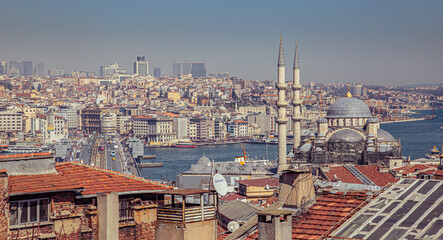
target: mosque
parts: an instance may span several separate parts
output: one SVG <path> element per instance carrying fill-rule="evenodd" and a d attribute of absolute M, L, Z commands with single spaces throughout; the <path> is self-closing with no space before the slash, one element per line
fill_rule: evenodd
<path fill-rule="evenodd" d="M 280 45 L 278 61 L 278 78 L 277 89 L 279 90 L 277 106 L 279 115 L 277 121 L 279 125 L 279 172 L 289 168 L 289 164 L 298 163 L 325 164 L 335 163 L 336 164 L 357 164 L 361 165 L 374 164 L 387 160 L 391 157 L 401 157 L 401 145 L 400 140 L 396 140 L 391 134 L 384 130 L 380 129 L 380 124 L 378 119 L 373 117 L 368 107 L 363 101 L 353 97 L 348 88 L 348 92 L 345 97 L 337 101 L 328 108 L 326 117 L 317 120 L 317 132 L 310 134 L 309 139 L 302 143 L 300 137 L 300 122 L 302 119 L 300 93 L 301 88 L 300 81 L 300 70 L 297 43 L 294 57 L 293 74 L 293 87 L 294 92 L 292 102 L 294 108 L 292 120 L 293 122 L 294 142 L 293 152 L 290 154 L 294 157 L 291 162 L 286 159 L 286 120 L 286 111 L 285 92 L 286 86 L 284 73 L 285 69 L 282 40 L 280 38 Z"/>

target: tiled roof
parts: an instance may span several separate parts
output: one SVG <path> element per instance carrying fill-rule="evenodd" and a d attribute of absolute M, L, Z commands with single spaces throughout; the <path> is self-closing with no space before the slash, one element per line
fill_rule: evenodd
<path fill-rule="evenodd" d="M 23 175 L 11 176 L 12 187 L 11 194 L 16 194 L 42 192 L 47 192 L 64 190 L 79 189 L 83 188 L 82 195 L 86 195 L 95 194 L 101 192 L 123 192 L 149 190 L 165 190 L 172 187 L 138 177 L 136 177 L 79 163 L 71 162 L 65 162 L 61 163 L 56 163 L 57 174 Z"/>
<path fill-rule="evenodd" d="M 247 186 L 256 186 L 263 187 L 267 185 L 272 186 L 278 186 L 279 184 L 279 179 L 270 177 L 272 178 L 250 179 L 252 180 L 237 180 L 238 183 Z"/>
<path fill-rule="evenodd" d="M 382 186 L 381 187 L 385 186 L 389 183 L 394 183 L 398 181 L 398 179 L 393 176 L 390 172 L 380 172 L 379 170 L 379 166 L 377 165 L 355 165 L 356 168 L 373 182 L 378 186 Z"/>
<path fill-rule="evenodd" d="M 378 186 L 385 186 L 389 183 L 394 183 L 398 181 L 390 172 L 379 172 L 379 165 L 354 165 L 359 171 L 373 182 Z M 329 166 L 329 172 L 324 171 L 325 175 L 329 178 L 329 181 L 340 181 L 345 183 L 349 183 L 364 184 L 356 178 L 350 171 L 343 166 Z"/>
<path fill-rule="evenodd" d="M 335 194 L 329 194 L 318 197 L 315 203 L 311 206 L 305 214 L 299 217 L 293 217 L 292 234 L 292 239 L 318 239 L 337 228 L 353 215 L 368 202 L 366 202 L 369 196 L 364 193 L 358 194 L 353 194 L 337 193 Z M 258 230 L 249 235 L 246 239 L 252 240 L 253 239 L 258 239 Z"/>
<path fill-rule="evenodd" d="M 413 165 L 409 165 L 394 169 L 394 171 L 396 171 L 404 175 L 405 175 L 417 172 L 416 171 L 416 170 L 421 171 L 426 170 L 437 169 L 438 167 L 438 165 L 432 164 L 415 164 Z"/>
<path fill-rule="evenodd" d="M 363 184 L 357 178 L 344 167 L 342 166 L 330 166 L 329 168 L 329 172 L 325 172 L 324 170 L 325 175 L 328 177 L 329 181 L 340 180 L 341 182 L 350 183 Z"/>
<path fill-rule="evenodd" d="M 240 195 L 236 193 L 230 193 L 232 194 L 228 194 L 224 196 L 220 197 L 219 198 L 220 201 L 226 201 L 224 202 L 235 200 L 244 199 L 248 198 L 246 196 Z"/>

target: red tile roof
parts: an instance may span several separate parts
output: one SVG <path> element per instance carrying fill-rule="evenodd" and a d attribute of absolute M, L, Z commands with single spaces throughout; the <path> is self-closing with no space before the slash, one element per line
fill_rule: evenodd
<path fill-rule="evenodd" d="M 413 165 L 409 165 L 394 169 L 394 171 L 396 171 L 404 175 L 415 173 L 417 169 L 421 172 L 421 171 L 426 170 L 424 171 L 435 169 L 439 168 L 438 167 L 438 165 L 432 164 L 415 164 Z"/>
<path fill-rule="evenodd" d="M 359 194 L 346 194 L 343 193 L 339 194 L 329 194 L 318 197 L 315 202 L 308 210 L 305 214 L 297 218 L 298 217 L 293 218 L 292 231 L 292 239 L 318 239 L 335 229 L 342 224 L 353 215 L 367 203 L 368 196 L 363 193 Z M 258 239 L 258 230 L 249 235 L 246 239 Z"/>
<path fill-rule="evenodd" d="M 11 194 L 15 194 L 56 191 L 76 189 L 84 189 L 81 195 L 86 195 L 95 194 L 101 192 L 122 192 L 146 190 L 163 190 L 170 189 L 172 187 L 138 177 L 137 177 L 95 167 L 84 164 L 72 162 L 65 162 L 61 163 L 56 163 L 57 174 L 23 175 L 12 175 L 11 178 L 12 185 Z"/>
<path fill-rule="evenodd" d="M 226 201 L 224 202 L 235 200 L 245 199 L 248 197 L 241 195 L 240 195 L 236 193 L 230 193 L 232 194 L 228 194 L 222 197 L 219 197 L 220 202 L 221 201 Z"/>
<path fill-rule="evenodd" d="M 270 177 L 272 178 L 250 179 L 252 180 L 237 180 L 238 183 L 247 186 L 254 186 L 263 187 L 267 185 L 272 186 L 279 186 L 279 179 Z"/>
<path fill-rule="evenodd" d="M 398 181 L 400 179 L 395 178 L 390 172 L 380 172 L 380 167 L 377 165 L 355 165 L 356 168 L 373 182 L 378 186 L 385 186 L 389 183 L 394 183 Z"/>
<path fill-rule="evenodd" d="M 330 166 L 329 168 L 329 172 L 325 172 L 324 170 L 325 175 L 328 177 L 329 181 L 340 181 L 346 183 L 350 183 L 363 184 L 357 178 L 344 167 L 342 166 Z"/>

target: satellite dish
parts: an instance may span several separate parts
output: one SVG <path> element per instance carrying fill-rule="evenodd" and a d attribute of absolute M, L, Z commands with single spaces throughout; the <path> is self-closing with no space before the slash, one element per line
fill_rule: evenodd
<path fill-rule="evenodd" d="M 266 185 L 265 188 L 267 190 L 271 189 L 270 188 L 269 185 Z"/>
<path fill-rule="evenodd" d="M 230 232 L 233 232 L 237 230 L 240 226 L 238 222 L 236 221 L 230 221 L 227 226 L 227 227 Z"/>
<path fill-rule="evenodd" d="M 221 174 L 217 173 L 213 176 L 213 185 L 216 191 L 219 195 L 223 196 L 227 194 L 227 183 L 225 179 Z"/>

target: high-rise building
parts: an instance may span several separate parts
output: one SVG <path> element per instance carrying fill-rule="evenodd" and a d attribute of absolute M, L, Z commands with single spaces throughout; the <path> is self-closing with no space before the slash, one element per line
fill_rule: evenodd
<path fill-rule="evenodd" d="M 5 61 L 1 61 L 0 64 L 0 75 L 7 75 L 7 62 Z"/>
<path fill-rule="evenodd" d="M 154 77 L 158 77 L 157 78 L 161 76 L 161 68 L 154 68 Z"/>
<path fill-rule="evenodd" d="M 105 76 L 114 74 L 118 73 L 123 74 L 127 72 L 124 69 L 120 68 L 118 64 L 116 63 L 115 63 L 108 66 L 101 66 L 100 69 L 100 76 Z"/>
<path fill-rule="evenodd" d="M 12 76 L 17 76 L 21 73 L 19 72 L 20 66 L 20 61 L 10 61 L 9 63 L 8 70 L 8 74 Z"/>
<path fill-rule="evenodd" d="M 184 63 L 183 61 L 183 74 L 191 74 L 191 70 L 192 64 L 189 62 L 185 61 Z"/>
<path fill-rule="evenodd" d="M 38 76 L 42 76 L 46 75 L 44 73 L 44 63 L 39 62 L 35 68 L 35 72 L 34 70 L 35 74 L 37 74 Z"/>
<path fill-rule="evenodd" d="M 145 56 L 137 56 L 137 60 L 138 61 L 134 62 L 134 74 L 140 75 L 143 76 L 147 76 L 148 74 L 148 62 L 149 61 L 145 60 Z"/>
<path fill-rule="evenodd" d="M 32 61 L 21 61 L 19 65 L 19 67 L 20 75 L 25 76 L 27 76 L 32 75 L 33 71 Z"/>
<path fill-rule="evenodd" d="M 191 73 L 193 78 L 197 78 L 204 77 L 202 78 L 206 77 L 206 74 L 205 63 L 192 63 Z"/>
<path fill-rule="evenodd" d="M 179 77 L 177 76 L 181 75 L 181 63 L 179 62 L 175 62 L 177 61 L 173 62 L 173 77 Z"/>

